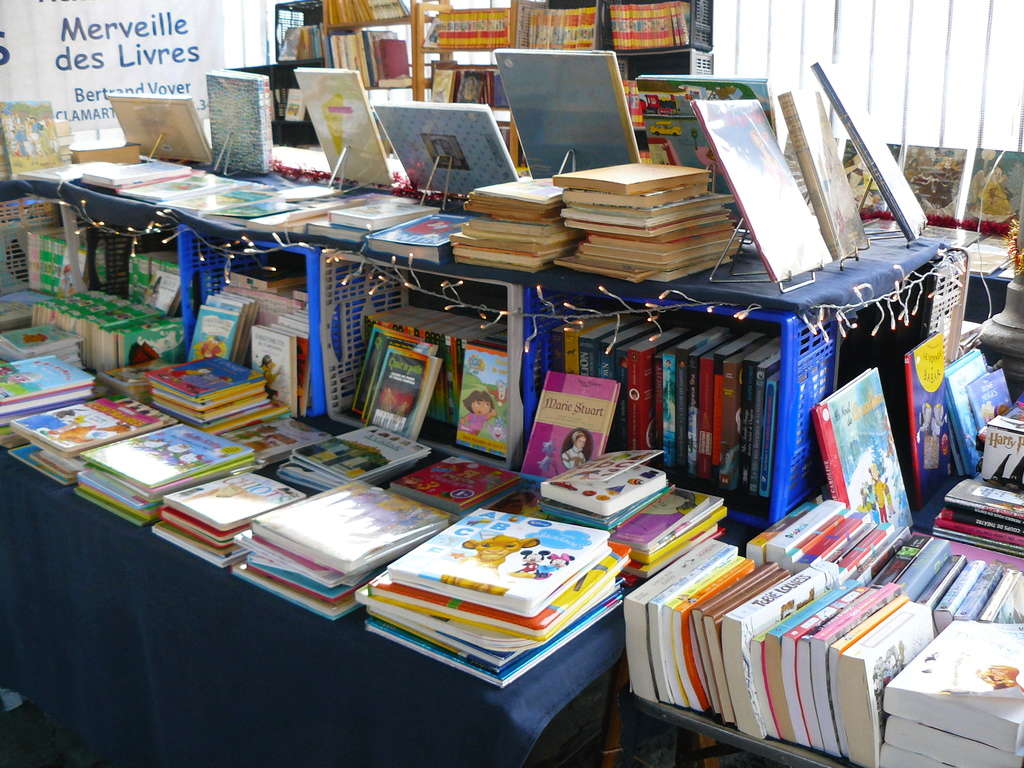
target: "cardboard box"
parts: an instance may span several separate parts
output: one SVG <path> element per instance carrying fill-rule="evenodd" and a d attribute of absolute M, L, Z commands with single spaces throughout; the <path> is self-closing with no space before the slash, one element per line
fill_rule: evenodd
<path fill-rule="evenodd" d="M 76 163 L 97 162 L 105 162 L 135 164 L 140 161 L 140 145 L 136 143 L 128 143 L 123 146 L 76 150 L 72 149 L 72 162 Z"/>
<path fill-rule="evenodd" d="M 1020 486 L 1024 485 L 1024 421 L 1004 415 L 995 417 L 987 424 L 981 472 L 982 479 L 997 483 L 1010 484 Z"/>

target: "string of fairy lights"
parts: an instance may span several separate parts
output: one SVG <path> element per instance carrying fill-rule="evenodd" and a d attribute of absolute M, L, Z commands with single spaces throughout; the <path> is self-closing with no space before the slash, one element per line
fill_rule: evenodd
<path fill-rule="evenodd" d="M 539 335 L 552 327 L 579 328 L 594 319 L 613 319 L 616 325 L 606 350 L 608 354 L 617 345 L 623 323 L 633 317 L 643 317 L 653 328 L 648 340 L 655 341 L 663 334 L 662 316 L 679 311 L 724 312 L 741 321 L 763 306 L 755 302 L 744 307 L 696 298 L 675 287 L 660 292 L 657 302 L 623 298 L 599 283 L 596 287 L 601 296 L 618 305 L 610 309 L 597 309 L 559 298 L 548 297 L 540 284 L 532 288 L 542 309 L 538 311 L 500 309 L 464 298 L 458 289 L 466 285 L 466 280 L 441 280 L 438 291 L 425 284 L 415 268 L 412 253 L 403 264 L 393 255 L 389 263 L 376 261 L 358 253 L 328 250 L 323 252 L 326 263 L 350 263 L 353 268 L 340 279 L 343 286 L 361 278 L 368 297 L 384 290 L 404 289 L 443 302 L 444 311 L 478 314 L 483 330 L 514 317 L 524 322 L 524 353 L 528 353 Z M 842 304 L 820 304 L 798 316 L 813 335 L 822 334 L 827 342 L 831 338 L 829 330 L 833 326 L 843 338 L 864 319 L 859 312 L 873 306 L 879 312 L 870 335 L 875 336 L 887 321 L 891 331 L 901 324 L 908 326 L 920 310 L 922 298 L 935 296 L 935 285 L 929 290 L 930 280 L 960 280 L 968 270 L 966 252 L 958 248 L 945 248 L 929 267 L 906 274 L 900 264 L 893 264 L 893 288 L 878 296 L 873 295 L 874 285 L 866 282 L 852 287 L 858 301 Z M 233 261 L 240 256 L 252 257 L 273 254 L 289 248 L 313 248 L 318 247 L 275 232 L 267 233 L 275 245 L 260 246 L 244 233 L 234 240 L 207 237 L 184 222 L 172 208 L 155 208 L 154 217 L 144 228 L 117 225 L 91 217 L 85 198 L 76 203 L 57 198 L 53 202 L 70 208 L 79 219 L 76 235 L 88 227 L 107 234 L 131 239 L 130 257 L 135 257 L 139 238 L 148 235 L 163 235 L 162 244 L 170 244 L 186 227 L 199 244 L 198 259 L 203 263 L 211 252 L 224 256 L 224 280 L 228 284 Z"/>

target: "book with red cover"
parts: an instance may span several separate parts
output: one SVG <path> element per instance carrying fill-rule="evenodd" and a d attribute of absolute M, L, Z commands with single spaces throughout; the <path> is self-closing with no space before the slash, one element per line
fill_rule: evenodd
<path fill-rule="evenodd" d="M 724 364 L 727 359 L 743 351 L 764 336 L 760 333 L 752 332 L 744 335 L 739 338 L 716 349 L 713 354 L 713 391 L 711 403 L 712 412 L 711 417 L 711 425 L 710 462 L 713 474 L 717 476 L 722 460 L 722 442 L 723 416 L 725 404 Z M 735 391 L 731 397 L 736 397 Z"/>
<path fill-rule="evenodd" d="M 697 421 L 698 425 L 697 440 L 697 477 L 706 479 L 710 479 L 712 474 L 712 450 L 711 443 L 713 434 L 715 393 L 714 388 L 714 353 L 712 352 L 700 356 L 698 360 L 698 408 Z"/>
<path fill-rule="evenodd" d="M 378 80 L 387 80 L 401 78 L 410 76 L 410 67 L 407 46 L 405 40 L 391 39 L 381 39 L 376 42 L 376 47 L 379 54 L 380 63 Z"/>
<path fill-rule="evenodd" d="M 458 457 L 449 457 L 439 462 L 392 481 L 390 489 L 409 498 L 451 511 L 465 511 L 476 508 L 495 495 L 510 488 L 521 480 L 518 474 L 484 464 L 470 459 Z"/>
<path fill-rule="evenodd" d="M 913 499 L 915 508 L 922 508 L 952 471 L 952 451 L 946 407 L 947 399 L 945 378 L 945 344 L 943 335 L 939 332 L 903 355 L 908 408 Z"/>
<path fill-rule="evenodd" d="M 685 329 L 674 329 L 661 334 L 652 339 L 646 338 L 627 347 L 623 362 L 626 369 L 626 389 L 627 450 L 661 449 L 661 418 L 655 419 L 655 402 L 662 399 L 655 396 L 655 368 L 656 356 L 664 349 L 675 343 L 686 333 Z"/>
<path fill-rule="evenodd" d="M 960 522 L 942 515 L 948 510 L 944 510 L 935 520 L 933 524 L 934 528 L 968 535 L 1022 548 L 1024 548 L 1024 535 L 993 528 Z"/>

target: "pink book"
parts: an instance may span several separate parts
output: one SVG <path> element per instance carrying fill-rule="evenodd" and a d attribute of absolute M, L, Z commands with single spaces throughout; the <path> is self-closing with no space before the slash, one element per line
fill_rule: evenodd
<path fill-rule="evenodd" d="M 604 453 L 616 406 L 620 385 L 614 380 L 549 371 L 546 376 L 522 467 L 522 473 L 545 477 L 551 477 L 575 468 Z"/>

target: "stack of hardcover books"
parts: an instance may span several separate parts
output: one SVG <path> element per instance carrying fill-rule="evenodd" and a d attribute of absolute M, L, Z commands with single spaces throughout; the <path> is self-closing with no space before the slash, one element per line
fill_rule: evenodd
<path fill-rule="evenodd" d="M 541 509 L 546 517 L 612 531 L 670 492 L 665 472 L 644 464 L 659 455 L 661 451 L 624 451 L 607 454 L 578 466 L 541 483 Z"/>
<path fill-rule="evenodd" d="M 376 193 L 369 193 L 348 198 L 349 204 L 330 210 L 325 218 L 312 221 L 305 226 L 307 234 L 327 236 L 355 247 L 359 247 L 368 236 L 412 220 L 435 213 L 437 209 L 420 205 L 409 199 Z"/>
<path fill-rule="evenodd" d="M 430 454 L 430 449 L 413 441 L 377 427 L 368 427 L 329 438 L 330 439 L 293 450 L 289 461 L 280 466 L 277 473 L 281 479 L 318 490 L 326 490 L 354 480 L 369 483 L 378 483 L 399 475 Z"/>
<path fill-rule="evenodd" d="M 623 572 L 646 580 L 662 570 L 701 542 L 722 536 L 724 531 L 719 524 L 727 514 L 722 498 L 676 488 L 657 498 L 612 532 L 611 540 L 629 547 L 631 558 Z"/>
<path fill-rule="evenodd" d="M 877 765 L 887 768 L 930 768 L 990 766 L 1016 766 L 1021 763 L 1020 746 L 1024 739 L 1024 706 L 1017 677 L 1024 655 L 1024 634 L 1019 624 L 998 626 L 965 621 L 950 627 L 940 634 L 890 681 L 884 690 L 885 734 Z M 892 672 L 891 663 L 884 670 Z"/>
<path fill-rule="evenodd" d="M 562 190 L 547 181 L 524 180 L 477 188 L 470 195 L 465 209 L 486 215 L 467 221 L 459 234 L 452 235 L 453 251 L 456 262 L 492 266 L 520 271 L 535 272 L 551 266 L 555 259 L 571 253 L 580 236 L 576 230 L 567 228 L 561 220 Z"/>
<path fill-rule="evenodd" d="M 64 485 L 76 483 L 78 473 L 86 468 L 78 456 L 86 450 L 151 432 L 174 424 L 174 420 L 147 406 L 128 400 L 111 401 L 106 399 L 99 399 L 87 403 L 63 406 L 41 413 L 19 418 L 11 423 L 11 430 L 32 444 L 11 450 L 12 456 Z"/>
<path fill-rule="evenodd" d="M 62 330 L 52 325 L 42 325 L 0 333 L 0 359 L 14 361 L 43 356 L 54 356 L 73 366 L 82 367 L 81 352 L 82 337 L 75 333 Z"/>
<path fill-rule="evenodd" d="M 460 457 L 449 457 L 439 462 L 392 481 L 390 487 L 392 491 L 411 499 L 443 509 L 454 515 L 461 516 L 484 505 L 518 484 L 521 479 L 518 474 Z"/>
<path fill-rule="evenodd" d="M 152 386 L 153 405 L 184 423 L 207 432 L 218 434 L 237 428 L 280 418 L 289 414 L 288 406 L 273 400 L 267 395 L 265 378 L 262 373 L 222 358 L 213 357 L 161 368 L 145 373 Z"/>
<path fill-rule="evenodd" d="M 293 450 L 331 439 L 330 434 L 290 418 L 284 418 L 240 428 L 223 433 L 224 438 L 254 449 L 256 460 L 269 464 L 278 462 L 288 457 Z"/>
<path fill-rule="evenodd" d="M 568 226 L 586 232 L 587 236 L 574 255 L 558 258 L 555 263 L 567 267 L 637 282 L 644 280 L 668 281 L 709 268 L 724 256 L 731 256 L 739 246 L 733 238 L 733 223 L 725 206 L 732 197 L 708 192 L 708 171 L 704 169 L 636 163 L 556 175 L 554 184 L 565 189 L 562 216 Z"/>
<path fill-rule="evenodd" d="M 622 603 L 618 577 L 629 556 L 626 547 L 608 544 L 608 533 L 571 525 L 481 509 L 391 564 L 386 572 L 357 593 L 357 599 L 368 607 L 367 630 L 497 686 L 508 685 Z"/>
<path fill-rule="evenodd" d="M 876 588 L 846 584 L 839 587 L 829 573 L 811 567 L 792 574 L 774 563 L 757 567 L 751 559 L 739 556 L 735 547 L 713 540 L 700 545 L 626 597 L 627 649 L 632 688 L 642 698 L 713 713 L 752 737 L 781 739 L 843 757 L 863 766 L 877 766 L 882 732 L 882 716 L 878 703 L 884 684 L 934 638 L 932 613 L 926 606 L 911 602 L 899 583 Z"/>
<path fill-rule="evenodd" d="M 0 364 L 0 425 L 6 426 L 16 419 L 32 414 L 48 411 L 56 407 L 82 403 L 91 397 L 94 381 L 93 376 L 53 356 L 46 356 Z"/>
<path fill-rule="evenodd" d="M 157 520 L 162 500 L 167 495 L 250 468 L 253 464 L 253 453 L 251 449 L 184 425 L 176 425 L 150 433 L 85 451 L 80 456 L 89 468 L 79 473 L 76 494 L 137 525 L 144 525 Z"/>
<path fill-rule="evenodd" d="M 966 543 L 1019 557 L 1024 555 L 1024 494 L 976 478 L 962 480 L 946 494 L 944 507 L 933 522 L 933 531 L 936 536 Z"/>
<path fill-rule="evenodd" d="M 305 494 L 273 479 L 250 473 L 225 478 L 167 495 L 159 513 L 161 521 L 153 527 L 153 533 L 197 557 L 220 567 L 225 567 L 245 559 L 245 552 L 234 538 L 248 529 L 252 518 L 305 498 Z"/>
<path fill-rule="evenodd" d="M 418 504 L 388 491 L 358 482 L 353 482 L 256 518 L 251 522 L 251 532 L 241 534 L 237 540 L 247 554 L 246 562 L 233 567 L 235 575 L 326 618 L 335 619 L 356 608 L 354 591 L 380 572 L 381 567 L 446 527 L 449 517 L 439 510 Z"/>

